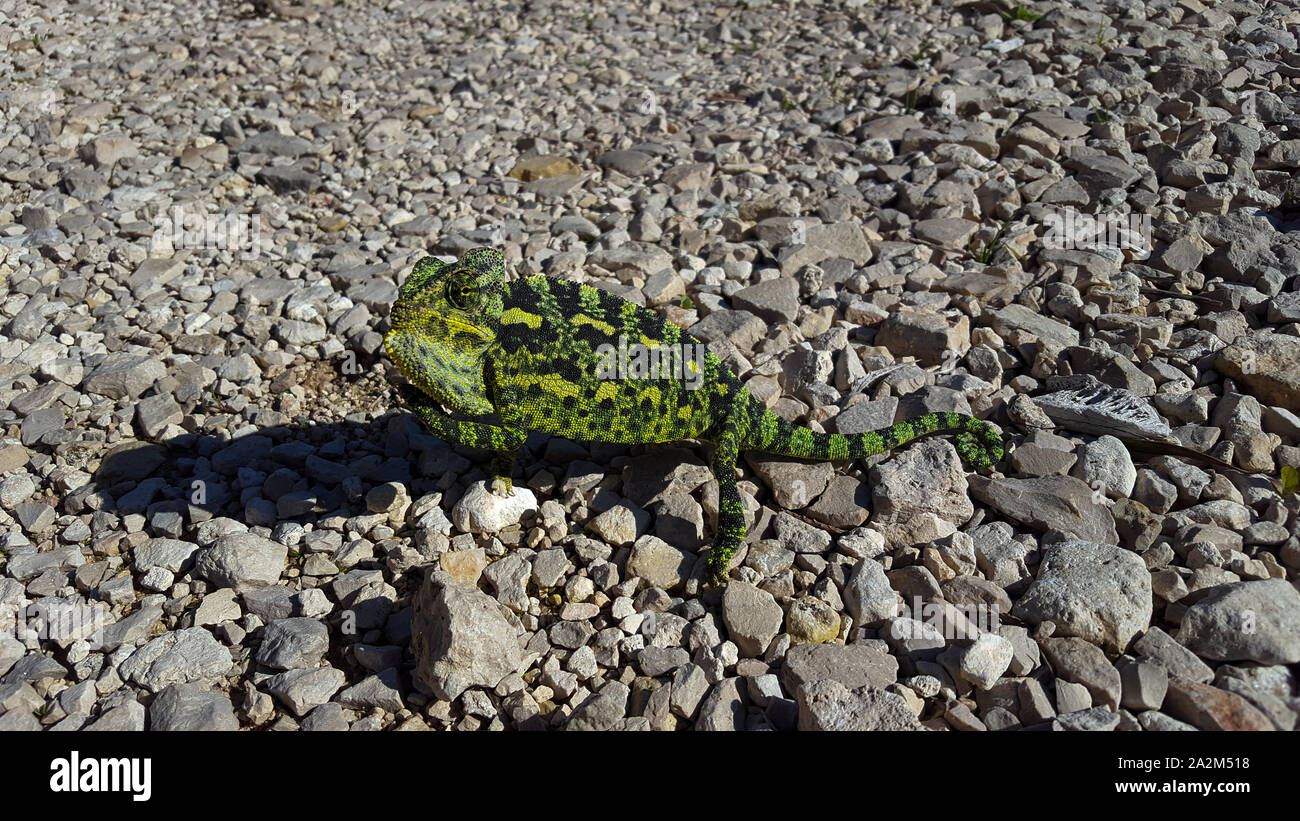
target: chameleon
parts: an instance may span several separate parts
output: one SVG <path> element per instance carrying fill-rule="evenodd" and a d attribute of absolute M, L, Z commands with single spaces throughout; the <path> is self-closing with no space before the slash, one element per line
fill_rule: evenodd
<path fill-rule="evenodd" d="M 655 312 L 589 285 L 538 274 L 509 280 L 503 255 L 493 248 L 473 248 L 452 264 L 427 255 L 415 264 L 392 306 L 384 351 L 409 383 L 398 386 L 402 399 L 433 434 L 449 442 L 491 451 L 492 492 L 509 496 L 516 458 L 529 430 L 576 440 L 642 444 L 696 440 L 715 444 L 710 463 L 719 487 L 717 526 L 707 562 L 710 584 L 723 584 L 747 533 L 735 467 L 740 452 L 749 450 L 819 461 L 850 461 L 881 453 L 933 432 L 956 431 L 954 446 L 968 467 L 990 467 L 1003 459 L 1003 439 L 989 423 L 958 413 L 926 413 L 879 430 L 853 434 L 827 434 L 796 426 L 768 409 L 704 344 Z M 655 378 L 609 377 L 608 354 L 622 345 L 662 357 L 674 349 L 701 350 L 704 356 L 679 357 L 674 368 L 660 368 Z M 462 418 L 495 415 L 499 422 Z"/>

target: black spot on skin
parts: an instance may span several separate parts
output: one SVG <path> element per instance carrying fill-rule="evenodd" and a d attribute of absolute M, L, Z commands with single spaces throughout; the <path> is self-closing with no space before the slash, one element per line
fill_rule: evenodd
<path fill-rule="evenodd" d="M 580 383 L 584 381 L 584 376 L 577 362 L 567 359 L 558 359 L 555 364 L 555 372 L 568 382 L 575 383 Z"/>
<path fill-rule="evenodd" d="M 575 327 L 574 332 L 575 343 L 582 343 L 588 346 L 592 351 L 596 351 L 602 345 L 607 344 L 617 346 L 617 337 L 609 335 L 589 324 L 583 324 Z"/>
<path fill-rule="evenodd" d="M 664 336 L 663 328 L 665 323 L 659 315 L 647 309 L 639 309 L 636 313 L 637 329 L 640 333 L 653 340 L 662 340 Z"/>
<path fill-rule="evenodd" d="M 580 312 L 580 291 L 576 283 L 559 280 L 555 280 L 550 283 L 550 293 L 554 299 L 554 303 L 564 317 L 571 317 Z"/>

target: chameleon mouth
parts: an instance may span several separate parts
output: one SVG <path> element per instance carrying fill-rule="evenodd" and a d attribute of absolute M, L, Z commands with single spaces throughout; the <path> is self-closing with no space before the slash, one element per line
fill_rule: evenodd
<path fill-rule="evenodd" d="M 453 333 L 467 333 L 477 337 L 487 342 L 493 341 L 495 337 L 488 331 L 479 326 L 452 316 L 445 315 L 441 318 Z"/>

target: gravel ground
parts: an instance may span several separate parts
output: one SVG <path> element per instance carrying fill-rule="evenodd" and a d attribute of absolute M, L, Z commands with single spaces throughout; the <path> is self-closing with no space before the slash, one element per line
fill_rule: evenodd
<path fill-rule="evenodd" d="M 1300 9 L 1284 3 L 1126 2 L 698 2 L 654 0 L 596 11 L 567 2 L 99 2 L 0 2 L 0 434 L 0 729 L 830 729 L 1293 730 L 1300 712 L 1300 498 L 1269 481 L 1300 462 Z M 777 414 L 819 430 L 855 433 L 934 409 L 970 413 L 1000 425 L 1014 450 L 992 475 L 969 474 L 941 436 L 841 469 L 750 453 L 741 467 L 752 535 L 724 592 L 700 587 L 718 496 L 702 446 L 621 447 L 530 437 L 512 499 L 487 494 L 484 456 L 440 442 L 397 406 L 381 344 L 389 307 L 416 258 L 496 245 L 516 271 L 586 280 L 663 314 L 706 341 Z"/>

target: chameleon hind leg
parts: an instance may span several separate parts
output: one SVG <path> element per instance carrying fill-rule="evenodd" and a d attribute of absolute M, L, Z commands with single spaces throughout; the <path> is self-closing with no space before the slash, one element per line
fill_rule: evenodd
<path fill-rule="evenodd" d="M 490 467 L 493 478 L 490 489 L 497 495 L 509 495 L 513 490 L 512 475 L 518 452 L 526 438 L 526 433 L 518 429 L 482 423 L 456 420 L 443 413 L 438 406 L 416 388 L 403 384 L 401 391 L 404 400 L 432 433 L 449 442 L 494 451 Z"/>
<path fill-rule="evenodd" d="M 746 535 L 743 506 L 736 475 L 736 465 L 742 439 L 740 424 L 744 417 L 737 406 L 729 414 L 722 427 L 712 459 L 712 468 L 719 485 L 718 520 L 714 543 L 709 554 L 709 583 L 719 585 L 726 583 L 730 562 L 743 542 Z"/>

